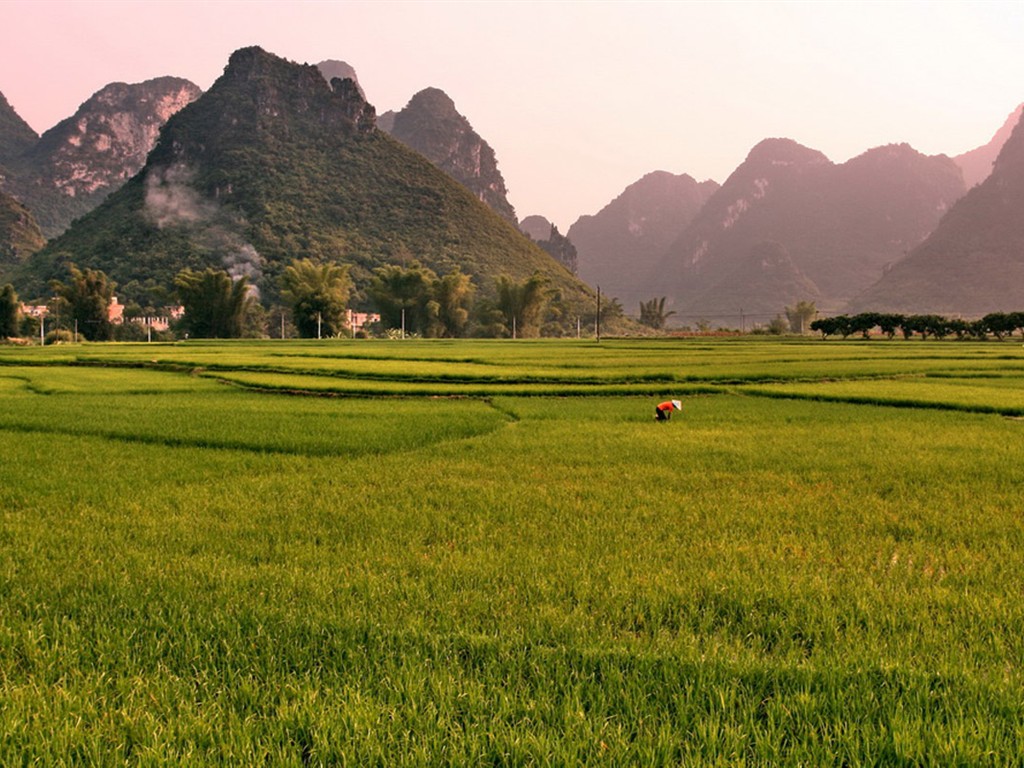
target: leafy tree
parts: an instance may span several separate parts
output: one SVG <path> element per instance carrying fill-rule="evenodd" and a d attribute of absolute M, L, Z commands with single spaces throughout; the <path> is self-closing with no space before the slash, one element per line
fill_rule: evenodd
<path fill-rule="evenodd" d="M 0 338 L 7 338 L 17 336 L 19 329 L 19 302 L 18 297 L 12 285 L 8 283 L 0 290 Z"/>
<path fill-rule="evenodd" d="M 932 314 L 920 314 L 906 317 L 902 326 L 906 339 L 914 333 L 920 334 L 922 340 L 926 340 L 930 334 L 940 339 L 949 334 L 948 321 L 943 317 Z"/>
<path fill-rule="evenodd" d="M 334 263 L 318 264 L 309 259 L 293 260 L 281 276 L 282 298 L 291 305 L 295 325 L 301 337 L 314 338 L 320 335 L 331 337 L 339 335 L 345 325 L 345 311 L 352 287 L 348 266 Z"/>
<path fill-rule="evenodd" d="M 538 335 L 543 312 L 549 298 L 549 279 L 539 272 L 535 272 L 531 277 L 522 282 L 517 282 L 506 276 L 501 276 L 498 281 L 496 306 L 503 316 L 507 333 L 515 337 L 534 337 Z"/>
<path fill-rule="evenodd" d="M 646 302 L 640 302 L 640 323 L 651 328 L 659 330 L 664 328 L 668 318 L 677 313 L 673 310 L 665 312 L 665 306 L 666 296 L 658 298 L 653 298 Z"/>
<path fill-rule="evenodd" d="M 68 268 L 70 274 L 68 283 L 53 281 L 51 285 L 70 314 L 69 320 L 77 326 L 78 332 L 90 341 L 109 340 L 113 337 L 113 326 L 109 319 L 108 310 L 116 286 L 103 271 L 91 269 L 80 270 L 71 263 Z"/>
<path fill-rule="evenodd" d="M 821 333 L 823 339 L 827 339 L 829 335 L 833 335 L 837 332 L 838 324 L 835 317 L 818 318 L 810 323 L 810 329 Z"/>
<path fill-rule="evenodd" d="M 407 267 L 391 264 L 376 269 L 367 292 L 376 304 L 381 315 L 381 323 L 385 329 L 405 328 L 406 332 L 427 335 L 432 314 L 437 315 L 437 308 L 427 307 L 433 299 L 433 287 L 438 277 L 432 270 L 414 261 Z"/>
<path fill-rule="evenodd" d="M 1016 319 L 1011 315 L 1001 312 L 986 314 L 981 320 L 990 333 L 996 336 L 998 340 L 1002 341 L 1006 335 L 1011 335 L 1016 327 Z"/>
<path fill-rule="evenodd" d="M 785 314 L 788 321 L 790 330 L 794 333 L 803 335 L 809 326 L 810 321 L 818 313 L 814 302 L 800 301 L 793 307 L 785 307 Z"/>
<path fill-rule="evenodd" d="M 1019 330 L 1024 337 L 1024 311 L 1017 311 L 1008 314 L 1008 322 L 1014 330 Z"/>
<path fill-rule="evenodd" d="M 470 276 L 457 269 L 440 278 L 435 279 L 432 289 L 432 299 L 428 304 L 428 315 L 430 319 L 429 335 L 435 337 L 459 337 L 463 335 L 467 326 L 470 314 L 470 308 L 474 291 Z"/>
<path fill-rule="evenodd" d="M 254 303 L 245 276 L 234 282 L 226 271 L 209 268 L 202 271 L 183 270 L 175 277 L 175 285 L 184 310 L 183 327 L 192 336 L 200 338 L 238 338 L 244 335 L 247 319 Z"/>
<path fill-rule="evenodd" d="M 860 313 L 850 318 L 850 327 L 852 333 L 860 333 L 862 337 L 867 340 L 871 338 L 870 333 L 872 329 L 878 325 L 880 314 L 873 312 Z"/>
<path fill-rule="evenodd" d="M 877 324 L 882 332 L 886 335 L 889 340 L 893 339 L 903 320 L 903 315 L 892 313 L 879 313 L 877 316 Z"/>
<path fill-rule="evenodd" d="M 954 333 L 960 341 L 973 335 L 973 324 L 962 319 L 950 319 L 947 324 L 949 332 Z"/>

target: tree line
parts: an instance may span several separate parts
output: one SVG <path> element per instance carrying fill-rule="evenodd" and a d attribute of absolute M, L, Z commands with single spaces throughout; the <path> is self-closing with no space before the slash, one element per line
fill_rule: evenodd
<path fill-rule="evenodd" d="M 841 315 L 813 320 L 809 329 L 821 333 L 823 339 L 832 336 L 839 336 L 845 339 L 856 334 L 867 340 L 876 328 L 891 340 L 899 333 L 906 340 L 914 337 L 940 339 L 955 337 L 959 339 L 986 339 L 993 336 L 1000 340 L 1019 331 L 1024 337 L 1024 312 L 994 312 L 974 320 L 950 318 L 935 314 L 910 314 L 867 312 L 854 315 Z"/>
<path fill-rule="evenodd" d="M 540 272 L 520 281 L 504 276 L 497 278 L 491 295 L 480 299 L 471 277 L 456 268 L 443 276 L 415 261 L 406 266 L 388 265 L 375 269 L 365 293 L 380 315 L 380 331 L 399 330 L 405 335 L 435 338 L 471 336 L 506 337 L 537 337 L 545 330 L 545 324 L 565 321 L 559 294 Z M 223 269 L 183 269 L 175 276 L 173 297 L 185 309 L 176 332 L 194 338 L 233 338 L 266 336 L 279 317 L 282 337 L 286 319 L 291 334 L 306 338 L 328 338 L 349 334 L 345 318 L 354 290 L 349 265 L 305 258 L 293 260 L 278 278 L 282 306 L 268 309 L 260 304 L 257 292 L 244 276 L 235 278 Z M 131 339 L 132 322 L 116 327 L 107 316 L 117 285 L 101 270 L 81 269 L 71 263 L 66 279 L 50 282 L 54 295 L 48 306 L 50 313 L 47 325 L 60 339 L 72 329 L 88 341 Z M 18 317 L 19 300 L 9 284 L 0 291 L 0 338 L 38 334 L 35 318 Z M 128 306 L 124 318 L 160 313 L 158 309 Z M 601 311 L 604 318 L 623 314 L 615 301 Z"/>

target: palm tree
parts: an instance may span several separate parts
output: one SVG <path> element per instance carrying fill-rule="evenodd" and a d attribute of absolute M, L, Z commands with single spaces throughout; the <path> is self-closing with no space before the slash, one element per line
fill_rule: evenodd
<path fill-rule="evenodd" d="M 506 326 L 511 335 L 527 337 L 539 335 L 541 318 L 549 296 L 548 279 L 538 272 L 520 284 L 506 276 L 501 276 L 498 281 L 497 292 L 497 306 L 504 318 Z"/>
<path fill-rule="evenodd" d="M 321 336 L 336 337 L 345 327 L 345 312 L 352 287 L 348 266 L 335 263 L 318 264 L 308 258 L 292 261 L 281 276 L 282 298 L 291 305 L 295 325 L 301 337 L 312 338 Z"/>
<path fill-rule="evenodd" d="M 234 281 L 226 271 L 209 268 L 200 272 L 185 268 L 175 278 L 175 285 L 185 312 L 183 320 L 185 326 L 194 337 L 205 338 L 240 338 L 245 330 L 246 320 L 254 302 L 246 278 Z"/>
<path fill-rule="evenodd" d="M 674 311 L 665 312 L 665 305 L 666 297 L 660 297 L 660 299 L 653 298 L 647 302 L 640 302 L 640 323 L 655 329 L 663 329 L 668 318 L 677 313 Z"/>

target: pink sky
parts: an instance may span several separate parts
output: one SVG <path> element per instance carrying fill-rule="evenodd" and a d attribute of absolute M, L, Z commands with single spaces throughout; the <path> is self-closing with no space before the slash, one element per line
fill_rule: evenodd
<path fill-rule="evenodd" d="M 544 214 L 565 232 L 580 215 L 594 213 L 647 172 L 661 170 L 724 181 L 757 142 L 766 137 L 789 137 L 840 162 L 878 145 L 906 141 L 922 152 L 956 154 L 986 143 L 1024 97 L 1024 2 L 340 2 L 301 0 L 158 0 L 140 1 L 0 0 L 0 90 L 22 117 L 40 133 L 72 114 L 80 103 L 109 82 L 138 82 L 165 74 L 188 78 L 205 90 L 220 75 L 232 50 L 253 44 L 298 63 L 340 58 L 352 65 L 377 112 L 400 108 L 424 87 L 441 87 L 494 149 L 518 215 Z"/>

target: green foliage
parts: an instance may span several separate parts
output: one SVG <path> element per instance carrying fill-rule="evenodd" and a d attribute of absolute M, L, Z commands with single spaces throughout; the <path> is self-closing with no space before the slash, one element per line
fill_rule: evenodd
<path fill-rule="evenodd" d="M 0 338 L 7 338 L 19 336 L 19 325 L 20 303 L 16 292 L 11 284 L 6 284 L 0 291 Z"/>
<path fill-rule="evenodd" d="M 59 328 L 50 331 L 45 334 L 44 342 L 46 345 L 63 344 L 73 343 L 76 339 L 72 331 L 65 328 Z"/>
<path fill-rule="evenodd" d="M 648 327 L 659 330 L 664 328 L 668 318 L 677 313 L 673 310 L 665 312 L 665 306 L 666 296 L 658 298 L 653 298 L 646 302 L 640 302 L 640 323 Z"/>
<path fill-rule="evenodd" d="M 469 275 L 463 273 L 457 269 L 435 280 L 432 287 L 432 301 L 427 305 L 431 321 L 428 326 L 429 336 L 440 338 L 454 338 L 464 336 L 470 316 L 470 311 L 475 290 Z"/>
<path fill-rule="evenodd" d="M 87 268 L 82 271 L 72 264 L 68 266 L 69 277 L 67 282 L 53 281 L 52 287 L 68 312 L 61 313 L 67 328 L 73 328 L 86 339 L 93 341 L 110 340 L 113 336 L 113 326 L 109 318 L 109 309 L 116 286 L 102 271 Z"/>
<path fill-rule="evenodd" d="M 432 290 L 437 278 L 436 273 L 414 260 L 409 267 L 390 265 L 377 268 L 367 291 L 380 312 L 382 325 L 386 329 L 403 329 L 408 333 L 426 335 L 432 315 L 436 314 L 429 305 L 434 300 Z"/>
<path fill-rule="evenodd" d="M 176 276 L 175 282 L 181 302 L 185 309 L 183 328 L 191 336 L 198 338 L 239 338 L 245 334 L 247 316 L 254 302 L 245 277 L 235 281 L 223 270 L 207 269 L 201 272 L 185 269 Z"/>
<path fill-rule="evenodd" d="M 551 296 L 550 283 L 546 277 L 540 273 L 536 273 L 523 282 L 517 282 L 504 274 L 498 280 L 496 307 L 501 313 L 507 335 L 525 338 L 535 337 L 539 335 L 543 313 Z"/>
<path fill-rule="evenodd" d="M 286 268 L 281 278 L 282 298 L 291 305 L 293 318 L 300 335 L 307 338 L 332 337 L 339 335 L 345 327 L 345 312 L 352 286 L 347 265 L 333 264 L 318 264 L 309 259 L 295 260 Z"/>
<path fill-rule="evenodd" d="M 0 192 L 0 273 L 6 273 L 13 267 L 21 264 L 45 245 L 45 239 L 31 211 L 10 195 Z"/>

